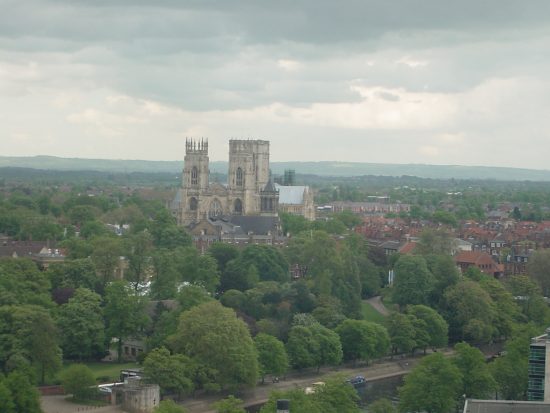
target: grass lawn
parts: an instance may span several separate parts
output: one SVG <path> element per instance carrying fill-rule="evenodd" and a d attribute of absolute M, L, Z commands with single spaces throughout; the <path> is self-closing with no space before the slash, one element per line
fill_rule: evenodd
<path fill-rule="evenodd" d="M 120 370 L 131 368 L 139 368 L 140 366 L 136 363 L 111 363 L 94 362 L 82 363 L 91 369 L 96 379 L 101 378 L 103 382 L 118 382 L 120 379 Z M 76 363 L 65 363 L 63 366 L 62 371 L 63 371 L 71 365 Z"/>
<path fill-rule="evenodd" d="M 380 324 L 384 324 L 385 320 L 385 316 L 381 314 L 367 302 L 363 300 L 362 305 L 362 311 L 364 318 L 366 321 L 375 322 Z"/>

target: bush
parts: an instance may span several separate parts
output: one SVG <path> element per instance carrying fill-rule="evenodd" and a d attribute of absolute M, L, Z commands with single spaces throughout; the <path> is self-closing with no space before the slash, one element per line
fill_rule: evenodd
<path fill-rule="evenodd" d="M 73 364 L 60 374 L 61 381 L 66 393 L 72 394 L 74 399 L 82 400 L 86 400 L 92 397 L 97 391 L 96 382 L 92 370 L 83 364 Z"/>

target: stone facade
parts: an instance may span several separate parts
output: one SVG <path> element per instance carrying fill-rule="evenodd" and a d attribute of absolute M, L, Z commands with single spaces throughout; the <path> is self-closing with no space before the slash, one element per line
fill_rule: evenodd
<path fill-rule="evenodd" d="M 272 183 L 270 178 L 269 151 L 269 141 L 259 140 L 229 140 L 229 155 L 228 180 L 226 185 L 210 182 L 209 169 L 208 144 L 206 140 L 187 140 L 182 179 L 182 185 L 171 205 L 172 213 L 176 218 L 179 225 L 188 226 L 194 225 L 200 222 L 225 216 L 276 216 L 280 208 L 279 202 L 280 192 L 286 193 L 290 187 L 280 187 Z M 300 187 L 300 205 L 291 205 L 294 209 L 298 208 L 298 214 L 302 215 L 309 219 L 314 219 L 315 210 L 313 204 L 313 195 L 308 187 Z"/>

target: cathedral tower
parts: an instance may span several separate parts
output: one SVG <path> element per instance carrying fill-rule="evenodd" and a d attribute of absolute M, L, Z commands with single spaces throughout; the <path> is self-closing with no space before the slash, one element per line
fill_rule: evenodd
<path fill-rule="evenodd" d="M 202 218 L 200 215 L 202 199 L 202 195 L 208 191 L 209 185 L 209 171 L 208 140 L 202 140 L 186 139 L 186 153 L 184 161 L 184 167 L 182 176 L 181 215 L 178 220 L 185 223 L 192 222 L 197 222 Z"/>
<path fill-rule="evenodd" d="M 231 195 L 229 202 L 232 207 L 232 213 L 237 214 L 250 215 L 261 213 L 261 204 L 260 193 L 265 187 L 269 181 L 269 141 L 257 140 L 230 140 L 229 148 L 228 188 Z"/>

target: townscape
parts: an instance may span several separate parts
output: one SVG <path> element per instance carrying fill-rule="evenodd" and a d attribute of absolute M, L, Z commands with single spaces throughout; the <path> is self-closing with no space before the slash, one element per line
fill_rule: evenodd
<path fill-rule="evenodd" d="M 298 0 L 292 1 L 206 0 L 0 0 L 0 413 L 550 413 L 550 53 L 550 0 L 483 0 Z"/>
<path fill-rule="evenodd" d="M 1 398 L 9 412 L 40 412 L 39 393 L 46 407 L 53 394 L 71 393 L 73 403 L 98 406 L 109 405 L 131 412 L 242 411 L 244 406 L 261 406 L 261 412 L 276 411 L 276 400 L 289 400 L 295 411 L 359 411 L 361 405 L 372 411 L 448 411 L 494 400 L 544 401 L 545 351 L 544 333 L 550 317 L 546 296 L 550 283 L 549 217 L 550 186 L 541 184 L 519 191 L 510 190 L 516 183 L 480 190 L 476 181 L 434 183 L 418 179 L 414 187 L 379 180 L 372 186 L 359 179 L 342 185 L 336 178 L 310 179 L 290 169 L 280 176 L 269 174 L 269 141 L 232 140 L 226 186 L 209 178 L 207 141 L 203 140 L 198 155 L 195 141 L 189 140 L 180 182 L 134 183 L 113 184 L 113 177 L 71 177 L 29 178 L 22 175 L 2 179 L 0 267 L 2 367 Z M 364 398 L 363 390 L 377 371 L 383 376 L 407 377 L 391 397 Z M 263 145 L 263 164 L 256 165 L 258 144 Z M 205 175 L 196 173 L 200 162 Z M 267 172 L 256 179 L 258 168 Z M 342 373 L 326 371 L 331 365 Z"/>

